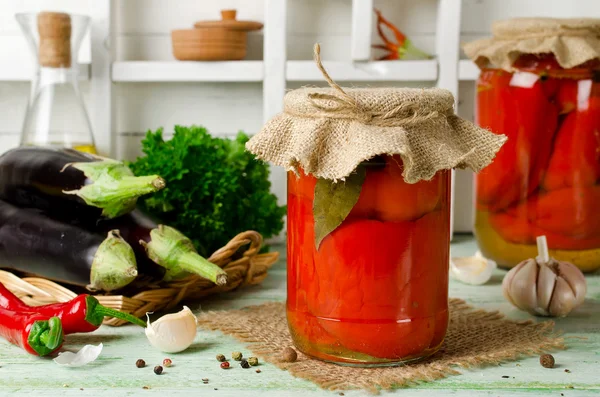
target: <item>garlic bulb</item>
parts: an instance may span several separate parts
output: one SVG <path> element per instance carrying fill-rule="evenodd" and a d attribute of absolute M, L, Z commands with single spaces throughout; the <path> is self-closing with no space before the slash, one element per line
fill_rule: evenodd
<path fill-rule="evenodd" d="M 153 346 L 163 352 L 168 353 L 175 353 L 180 352 L 188 348 L 194 341 L 197 331 L 197 318 L 188 307 L 184 306 L 180 312 L 166 315 L 162 317 L 153 323 L 148 319 L 145 331 L 148 339 Z"/>
<path fill-rule="evenodd" d="M 466 257 L 455 257 L 450 260 L 450 273 L 453 278 L 466 284 L 477 285 L 485 284 L 491 277 L 493 272 L 497 266 L 495 262 L 482 256 L 481 252 L 477 251 L 474 256 Z"/>
<path fill-rule="evenodd" d="M 576 266 L 568 262 L 558 261 L 549 257 L 545 236 L 537 237 L 539 254 L 537 258 L 528 259 L 520 263 L 506 274 L 503 281 L 503 292 L 506 299 L 518 308 L 535 315 L 547 316 L 564 317 L 572 310 L 583 303 L 587 289 L 585 277 Z"/>

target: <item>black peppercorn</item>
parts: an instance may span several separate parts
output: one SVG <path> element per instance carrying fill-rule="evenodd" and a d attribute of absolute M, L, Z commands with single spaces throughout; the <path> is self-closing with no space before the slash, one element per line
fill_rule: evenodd
<path fill-rule="evenodd" d="M 162 374 L 163 370 L 163 367 L 159 365 L 158 365 L 154 367 L 154 373 L 158 375 Z"/>
<path fill-rule="evenodd" d="M 226 361 L 226 357 L 222 354 L 217 354 L 216 357 L 217 361 L 221 362 L 225 362 Z"/>
<path fill-rule="evenodd" d="M 555 364 L 555 360 L 553 356 L 550 354 L 545 354 L 541 356 L 540 357 L 540 364 L 545 368 L 553 368 Z"/>
<path fill-rule="evenodd" d="M 250 368 L 250 365 L 247 360 L 243 359 L 242 359 L 240 363 L 241 367 L 244 368 Z"/>
<path fill-rule="evenodd" d="M 144 360 L 142 359 L 138 359 L 136 362 L 136 366 L 137 368 L 141 368 L 145 367 L 146 364 Z"/>

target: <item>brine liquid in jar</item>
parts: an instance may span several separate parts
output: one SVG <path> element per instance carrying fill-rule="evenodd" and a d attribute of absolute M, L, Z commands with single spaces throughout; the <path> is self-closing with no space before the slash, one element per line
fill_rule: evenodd
<path fill-rule="evenodd" d="M 288 276 L 287 317 L 294 344 L 305 354 L 327 361 L 345 365 L 370 366 L 396 365 L 426 357 L 437 351 L 444 339 L 448 324 L 449 205 L 449 170 L 438 171 L 432 180 L 408 184 L 402 177 L 403 166 L 400 156 L 381 156 L 377 161 L 365 163 L 366 174 L 358 200 L 349 214 L 337 228 L 323 239 L 317 249 L 315 242 L 314 195 L 317 179 L 311 175 L 288 173 Z"/>

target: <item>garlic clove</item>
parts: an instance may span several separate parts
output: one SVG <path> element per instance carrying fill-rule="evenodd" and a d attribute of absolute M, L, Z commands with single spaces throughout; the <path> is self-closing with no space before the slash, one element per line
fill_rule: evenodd
<path fill-rule="evenodd" d="M 534 259 L 528 259 L 515 273 L 512 279 L 508 290 L 513 302 L 519 309 L 535 313 L 533 309 L 537 306 L 536 281 L 538 266 Z"/>
<path fill-rule="evenodd" d="M 537 281 L 537 304 L 534 310 L 539 314 L 546 316 L 549 314 L 547 309 L 550 305 L 557 278 L 557 276 L 550 266 L 543 264 L 539 266 L 539 271 Z"/>
<path fill-rule="evenodd" d="M 484 258 L 479 251 L 474 256 L 466 257 L 455 257 L 450 260 L 450 272 L 453 278 L 467 284 L 476 285 L 480 285 L 486 283 L 490 279 L 493 272 L 496 267 L 496 262 Z"/>
<path fill-rule="evenodd" d="M 96 360 L 99 356 L 102 351 L 103 347 L 102 342 L 98 346 L 90 345 L 86 345 L 75 353 L 67 351 L 68 352 L 60 352 L 56 358 L 55 357 L 53 361 L 59 365 L 63 366 L 74 367 L 80 367 L 88 364 Z"/>
<path fill-rule="evenodd" d="M 558 277 L 556 283 L 552 299 L 549 306 L 549 312 L 552 316 L 561 317 L 565 317 L 575 306 L 576 299 L 573 290 L 567 282 L 562 278 L 562 277 Z"/>
<path fill-rule="evenodd" d="M 564 279 L 569 285 L 574 292 L 575 298 L 575 306 L 580 305 L 585 300 L 585 296 L 587 292 L 587 285 L 586 280 L 582 272 L 574 265 L 570 263 L 566 262 L 558 262 L 557 270 L 560 277 Z"/>
<path fill-rule="evenodd" d="M 180 312 L 172 314 L 166 314 L 152 324 L 148 318 L 148 325 L 145 330 L 148 339 L 151 345 L 163 352 L 168 353 L 175 353 L 180 352 L 188 348 L 193 342 L 196 336 L 197 330 L 197 318 L 188 307 L 184 306 Z"/>
<path fill-rule="evenodd" d="M 510 286 L 515 275 L 528 261 L 523 261 L 514 267 L 504 276 L 502 284 L 502 288 L 504 297 L 511 303 L 515 306 L 518 306 L 514 302 L 510 294 Z"/>

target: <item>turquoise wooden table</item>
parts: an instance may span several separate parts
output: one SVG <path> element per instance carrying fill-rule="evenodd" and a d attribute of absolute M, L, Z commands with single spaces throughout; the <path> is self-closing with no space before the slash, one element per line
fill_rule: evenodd
<path fill-rule="evenodd" d="M 232 370 L 222 371 L 214 356 L 219 353 L 228 355 L 233 351 L 248 352 L 242 344 L 218 332 L 199 331 L 195 344 L 184 353 L 168 355 L 175 364 L 158 377 L 151 369 L 167 356 L 150 347 L 141 328 L 130 326 L 115 328 L 104 326 L 92 334 L 68 336 L 66 344 L 70 347 L 79 347 L 85 344 L 105 344 L 102 354 L 96 362 L 81 368 L 60 367 L 50 360 L 30 356 L 3 341 L 0 342 L 0 395 L 52 396 L 56 395 L 75 396 L 109 395 L 113 397 L 122 396 L 207 396 L 236 397 L 248 395 L 259 397 L 292 396 L 336 396 L 340 393 L 324 391 L 307 381 L 300 380 L 271 365 L 261 364 L 261 373 L 236 367 Z M 600 395 L 600 276 L 589 276 L 588 281 L 588 294 L 585 304 L 567 318 L 557 320 L 557 327 L 570 336 L 585 337 L 568 340 L 569 350 L 554 353 L 558 366 L 554 369 L 541 368 L 536 357 L 493 367 L 469 371 L 465 370 L 463 374 L 413 388 L 396 390 L 388 393 L 405 397 L 438 395 L 495 396 L 577 396 Z M 219 296 L 190 306 L 194 311 L 238 308 L 274 300 L 285 301 L 285 254 L 281 258 L 262 285 Z M 452 281 L 449 296 L 463 298 L 473 305 L 490 310 L 499 310 L 514 319 L 528 319 L 528 315 L 515 309 L 503 299 L 500 286 L 504 271 L 497 271 L 490 283 L 483 286 L 468 286 Z M 451 244 L 452 256 L 472 255 L 475 251 L 475 245 L 471 237 L 459 237 Z M 148 366 L 142 369 L 135 368 L 135 360 L 143 358 Z M 368 395 L 361 391 L 346 391 L 345 396 Z M 202 378 L 210 379 L 206 385 Z"/>

